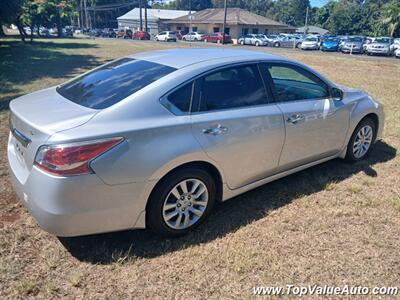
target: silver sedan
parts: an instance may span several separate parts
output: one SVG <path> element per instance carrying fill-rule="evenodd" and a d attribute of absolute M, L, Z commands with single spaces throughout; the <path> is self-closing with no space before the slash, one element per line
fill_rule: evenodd
<path fill-rule="evenodd" d="M 363 91 L 336 85 L 305 65 L 281 57 L 258 52 L 223 49 L 175 49 L 138 54 L 113 61 L 60 85 L 20 97 L 11 102 L 10 133 L 8 144 L 8 159 L 12 181 L 21 201 L 46 231 L 61 236 L 74 236 L 127 229 L 148 227 L 161 234 L 175 236 L 183 234 L 199 225 L 210 213 L 215 202 L 226 200 L 274 180 L 337 157 L 353 161 L 364 159 L 375 141 L 380 139 L 384 124 L 384 112 L 381 104 Z"/>

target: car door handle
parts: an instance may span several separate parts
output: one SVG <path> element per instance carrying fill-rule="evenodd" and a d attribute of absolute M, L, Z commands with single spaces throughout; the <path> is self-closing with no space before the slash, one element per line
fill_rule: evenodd
<path fill-rule="evenodd" d="M 289 123 L 295 124 L 299 122 L 300 121 L 304 120 L 304 115 L 296 114 L 289 116 L 288 119 L 286 121 Z"/>
<path fill-rule="evenodd" d="M 214 127 L 203 129 L 203 133 L 206 134 L 216 135 L 225 134 L 228 130 L 228 128 L 219 124 L 217 127 Z"/>

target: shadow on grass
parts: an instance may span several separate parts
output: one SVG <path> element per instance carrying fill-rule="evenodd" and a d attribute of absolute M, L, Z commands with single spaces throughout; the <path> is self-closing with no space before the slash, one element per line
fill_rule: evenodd
<path fill-rule="evenodd" d="M 8 104 L 10 100 L 23 94 L 19 86 L 25 85 L 45 77 L 56 78 L 68 78 L 79 69 L 93 67 L 99 64 L 95 56 L 78 54 L 66 54 L 62 50 L 73 49 L 94 48 L 98 45 L 75 42 L 50 42 L 37 41 L 32 44 L 24 44 L 19 41 L 4 39 L 0 45 L 0 110 L 8 108 Z M 12 94 L 11 96 L 6 94 Z"/>
<path fill-rule="evenodd" d="M 59 238 L 60 241 L 73 256 L 82 261 L 106 264 L 131 257 L 141 257 L 150 258 L 155 257 L 190 246 L 208 242 L 232 232 L 247 224 L 267 216 L 269 211 L 282 207 L 296 199 L 301 195 L 307 195 L 324 190 L 328 184 L 341 181 L 357 173 L 362 172 L 371 177 L 376 177 L 378 173 L 373 169 L 373 165 L 391 160 L 396 156 L 396 149 L 383 142 L 378 142 L 372 150 L 367 159 L 354 164 L 350 164 L 338 159 L 333 160 L 292 175 L 260 187 L 216 206 L 214 211 L 205 223 L 184 237 L 173 239 L 162 238 L 147 230 L 135 230 L 71 238 Z"/>

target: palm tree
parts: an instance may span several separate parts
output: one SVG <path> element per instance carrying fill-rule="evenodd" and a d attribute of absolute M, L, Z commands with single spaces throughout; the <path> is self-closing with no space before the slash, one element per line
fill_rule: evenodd
<path fill-rule="evenodd" d="M 383 11 L 381 23 L 386 26 L 388 26 L 390 36 L 392 36 L 393 37 L 399 28 L 400 26 L 400 4 L 399 6 L 397 0 L 393 0 L 384 7 L 384 11 Z"/>

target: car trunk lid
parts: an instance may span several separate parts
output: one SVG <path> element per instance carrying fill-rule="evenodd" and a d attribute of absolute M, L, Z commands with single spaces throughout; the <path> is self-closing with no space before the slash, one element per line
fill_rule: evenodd
<path fill-rule="evenodd" d="M 88 108 L 77 104 L 59 95 L 54 87 L 44 90 L 26 95 L 16 99 L 10 103 L 10 129 L 13 135 L 10 139 L 10 143 L 20 164 L 24 167 L 30 170 L 33 164 L 36 153 L 39 147 L 47 142 L 50 136 L 55 133 L 79 126 L 90 120 L 98 111 L 98 110 Z"/>

